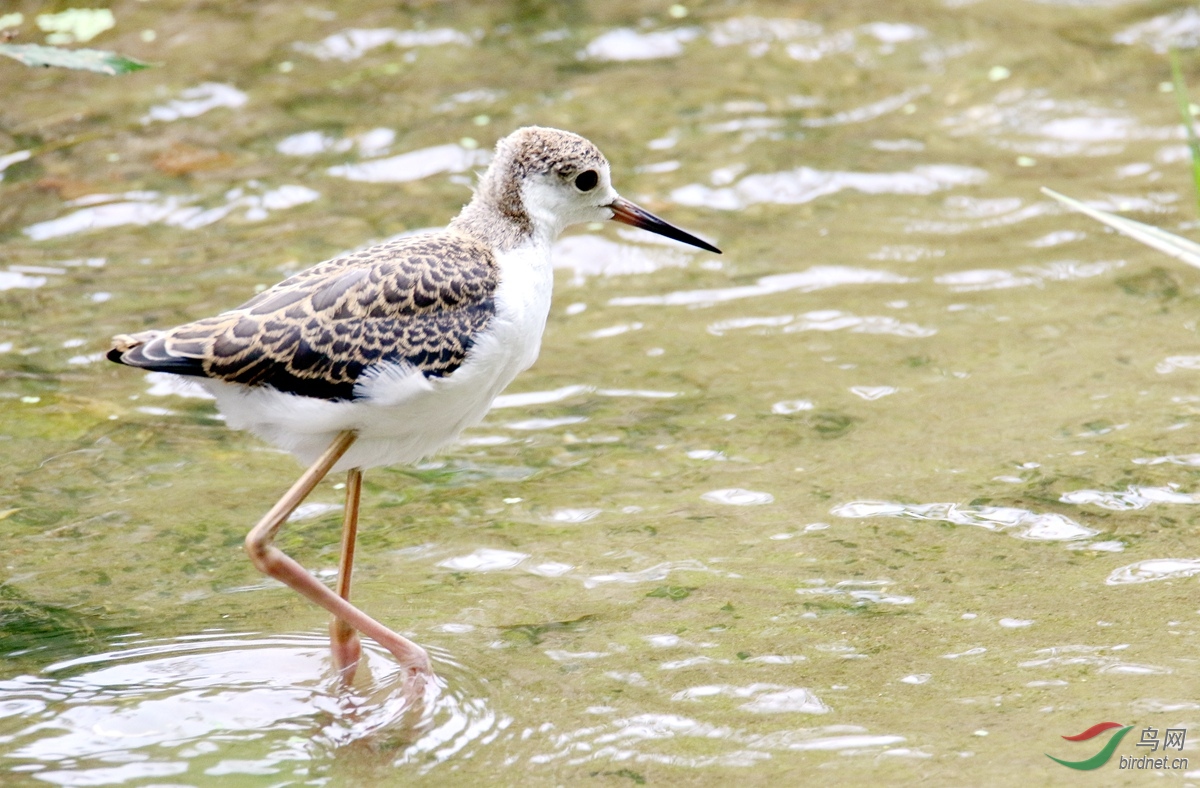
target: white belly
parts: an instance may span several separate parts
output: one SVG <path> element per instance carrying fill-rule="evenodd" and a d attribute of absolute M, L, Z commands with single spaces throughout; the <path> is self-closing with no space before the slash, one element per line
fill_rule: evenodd
<path fill-rule="evenodd" d="M 500 255 L 501 278 L 495 294 L 497 312 L 486 330 L 477 338 L 461 367 L 445 378 L 426 378 L 421 372 L 397 367 L 383 368 L 380 373 L 360 380 L 356 388 L 357 400 L 332 402 L 285 393 L 269 388 L 253 388 L 212 380 L 203 381 L 214 396 L 230 427 L 248 430 L 272 444 L 297 456 L 304 464 L 311 464 L 342 430 L 356 430 L 360 435 L 334 469 L 364 468 L 416 462 L 456 439 L 463 429 L 481 422 L 495 397 L 523 370 L 536 361 L 550 305 L 552 274 L 548 256 L 542 249 L 529 248 Z"/>

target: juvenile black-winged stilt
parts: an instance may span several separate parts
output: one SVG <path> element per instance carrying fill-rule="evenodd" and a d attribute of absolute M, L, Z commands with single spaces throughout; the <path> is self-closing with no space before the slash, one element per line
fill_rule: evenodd
<path fill-rule="evenodd" d="M 128 366 L 198 377 L 214 396 L 230 427 L 247 430 L 298 457 L 310 467 L 247 535 L 245 546 L 256 567 L 332 613 L 331 641 L 334 663 L 346 678 L 351 677 L 362 651 L 356 631 L 373 638 L 394 655 L 412 683 L 433 678 L 426 650 L 371 618 L 348 601 L 363 468 L 414 462 L 441 448 L 484 417 L 496 395 L 536 360 L 549 310 L 553 279 L 549 248 L 568 225 L 614 219 L 719 254 L 719 249 L 669 224 L 618 195 L 611 185 L 609 163 L 594 144 L 574 133 L 527 126 L 502 139 L 468 206 L 444 230 L 395 240 L 320 263 L 269 288 L 235 309 L 170 329 L 117 336 L 107 358 Z M 287 518 L 329 471 L 348 471 L 339 579 L 336 593 L 273 545 L 273 538 Z"/>

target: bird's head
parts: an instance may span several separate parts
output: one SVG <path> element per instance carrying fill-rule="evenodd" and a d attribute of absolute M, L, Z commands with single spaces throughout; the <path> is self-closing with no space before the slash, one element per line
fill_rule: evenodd
<path fill-rule="evenodd" d="M 498 142 L 494 158 L 479 187 L 502 213 L 529 225 L 535 234 L 543 233 L 551 240 L 569 225 L 612 220 L 638 227 L 712 252 L 721 253 L 716 247 L 666 222 L 619 195 L 612 185 L 609 162 L 594 144 L 579 135 L 555 129 L 533 126 L 519 129 Z"/>

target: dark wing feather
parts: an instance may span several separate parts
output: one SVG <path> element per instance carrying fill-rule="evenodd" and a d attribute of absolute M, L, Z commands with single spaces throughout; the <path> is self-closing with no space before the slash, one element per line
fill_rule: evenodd
<path fill-rule="evenodd" d="M 251 386 L 270 386 L 280 390 L 324 399 L 352 399 L 355 383 L 366 370 L 381 364 L 409 365 L 429 376 L 448 376 L 461 365 L 475 338 L 494 316 L 498 268 L 491 249 L 466 236 L 443 232 L 401 239 L 330 260 L 292 276 L 231 311 L 169 330 L 116 337 L 108 357 L 116 362 L 143 368 L 213 378 Z"/>

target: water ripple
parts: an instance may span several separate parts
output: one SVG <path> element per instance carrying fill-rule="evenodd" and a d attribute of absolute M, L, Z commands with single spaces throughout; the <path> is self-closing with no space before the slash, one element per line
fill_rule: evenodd
<path fill-rule="evenodd" d="M 805 118 L 799 121 L 800 126 L 813 128 L 866 122 L 902 109 L 915 99 L 930 92 L 931 88 L 926 84 L 878 101 L 823 117 Z"/>
<path fill-rule="evenodd" d="M 340 139 L 318 131 L 303 132 L 290 135 L 276 144 L 276 150 L 282 154 L 292 156 L 308 156 L 332 152 L 346 152 L 357 146 L 359 155 L 372 156 L 385 152 L 395 139 L 397 133 L 393 130 L 381 127 Z"/>
<path fill-rule="evenodd" d="M 754 16 L 741 16 L 723 20 L 712 26 L 709 35 L 710 42 L 719 47 L 792 41 L 801 38 L 814 38 L 822 34 L 824 28 L 819 24 L 801 19 L 791 18 L 765 18 Z"/>
<path fill-rule="evenodd" d="M 1200 356 L 1171 356 L 1158 363 L 1155 367 L 1155 371 L 1161 374 L 1169 374 L 1177 370 L 1200 370 Z"/>
<path fill-rule="evenodd" d="M 682 571 L 712 572 L 712 570 L 696 559 L 687 559 L 685 560 L 661 563 L 640 571 L 624 572 L 618 572 L 605 575 L 598 575 L 587 578 L 584 582 L 584 587 L 590 589 L 605 584 L 611 583 L 632 584 L 665 580 L 672 572 Z"/>
<path fill-rule="evenodd" d="M 1177 130 L 1170 126 L 1145 126 L 1134 117 L 1115 113 L 1110 107 L 1099 107 L 1082 100 L 1062 100 L 1052 97 L 1047 90 L 1013 88 L 999 93 L 991 103 L 977 104 L 942 122 L 955 135 L 982 136 L 999 148 L 1030 155 L 1055 156 L 1106 156 L 1121 152 L 1127 142 L 1138 140 L 1168 140 L 1176 138 Z"/>
<path fill-rule="evenodd" d="M 592 387 L 581 385 L 568 385 L 557 389 L 507 394 L 503 394 L 495 398 L 492 405 L 492 409 L 498 409 L 516 407 L 524 407 L 559 402 L 593 391 Z"/>
<path fill-rule="evenodd" d="M 548 521 L 554 522 L 575 524 L 585 522 L 593 519 L 601 514 L 603 510 L 596 508 L 557 508 L 549 515 L 542 518 Z"/>
<path fill-rule="evenodd" d="M 1123 492 L 1110 492 L 1094 490 L 1081 490 L 1064 493 L 1059 500 L 1065 503 L 1080 504 L 1093 504 L 1106 509 L 1119 511 L 1144 509 L 1155 503 L 1186 504 L 1200 503 L 1200 493 L 1184 493 L 1178 491 L 1178 485 L 1172 484 L 1165 487 L 1156 487 L 1131 485 Z"/>
<path fill-rule="evenodd" d="M 915 280 L 885 271 L 838 266 L 815 266 L 800 272 L 772 275 L 759 278 L 754 285 L 672 292 L 662 296 L 634 296 L 611 298 L 608 303 L 615 306 L 651 306 L 666 305 L 705 306 L 728 301 L 791 291 L 810 292 L 846 284 L 904 284 Z"/>
<path fill-rule="evenodd" d="M 4 181 L 4 171 L 11 166 L 31 158 L 32 154 L 31 150 L 19 150 L 5 154 L 0 155 L 0 181 Z"/>
<path fill-rule="evenodd" d="M 791 171 L 746 176 L 731 187 L 712 188 L 699 184 L 692 184 L 674 189 L 669 196 L 681 205 L 700 206 L 720 210 L 738 210 L 757 203 L 800 204 L 848 189 L 870 194 L 926 195 L 952 187 L 982 183 L 987 177 L 987 173 L 977 168 L 957 165 L 922 165 L 905 172 L 880 173 L 876 172 L 821 171 L 808 167 L 801 167 Z"/>
<path fill-rule="evenodd" d="M 889 580 L 850 580 L 840 581 L 830 587 L 822 578 L 809 581 L 810 587 L 797 589 L 796 593 L 802 595 L 843 595 L 855 600 L 861 606 L 871 603 L 902 605 L 909 605 L 915 602 L 915 597 L 885 593 L 884 589 L 893 583 Z"/>
<path fill-rule="evenodd" d="M 339 512 L 343 510 L 344 505 L 340 503 L 310 502 L 306 502 L 297 507 L 287 519 L 288 522 L 296 522 L 318 518 L 333 512 Z"/>
<path fill-rule="evenodd" d="M 871 734 L 861 726 L 835 725 L 760 733 L 738 728 L 702 722 L 683 715 L 645 713 L 614 719 L 605 724 L 587 727 L 550 737 L 551 750 L 531 757 L 530 763 L 543 764 L 561 760 L 572 766 L 599 760 L 620 762 L 668 764 L 696 768 L 719 766 L 751 766 L 772 757 L 771 752 L 829 751 L 852 755 L 887 754 L 887 748 L 905 741 L 904 736 Z M 712 747 L 717 742 L 724 742 L 737 748 L 713 755 L 695 754 L 696 746 Z M 655 746 L 656 751 L 647 751 L 649 746 Z"/>
<path fill-rule="evenodd" d="M 495 398 L 491 409 L 499 409 L 556 403 L 585 394 L 593 393 L 599 396 L 619 398 L 630 398 L 667 399 L 679 396 L 679 392 L 643 389 L 596 388 L 588 385 L 574 384 L 551 390 L 503 394 Z M 586 419 L 571 417 L 576 420 L 562 423 L 575 423 Z"/>
<path fill-rule="evenodd" d="M 911 504 L 871 501 L 856 501 L 833 507 L 831 514 L 848 518 L 895 517 L 907 519 L 940 521 L 961 525 L 972 525 L 994 531 L 1005 531 L 1018 538 L 1037 541 L 1065 541 L 1086 539 L 1100 532 L 1081 525 L 1063 515 L 1055 513 L 1037 513 L 1018 508 L 986 506 L 965 506 L 953 503 Z"/>
<path fill-rule="evenodd" d="M 1071 668 L 1072 673 L 1078 673 L 1080 666 L 1097 668 L 1100 674 L 1148 675 L 1167 675 L 1173 673 L 1171 669 L 1153 665 L 1126 662 L 1117 657 L 1100 653 L 1104 651 L 1121 651 L 1127 646 L 1102 647 L 1074 645 L 1038 649 L 1035 653 L 1047 655 L 1039 658 L 1018 663 L 1018 667 L 1033 668 L 1049 667 L 1053 668 L 1066 667 Z"/>
<path fill-rule="evenodd" d="M 352 181 L 372 183 L 393 183 L 416 181 L 442 172 L 460 173 L 487 162 L 491 157 L 486 151 L 468 148 L 452 143 L 412 151 L 383 159 L 373 159 L 363 162 L 329 167 L 326 172 L 330 175 Z"/>
<path fill-rule="evenodd" d="M 148 372 L 143 379 L 150 385 L 145 394 L 152 396 L 176 396 L 188 398 L 211 400 L 215 399 L 196 379 L 162 372 Z"/>
<path fill-rule="evenodd" d="M 0 272 L 0 291 L 15 289 L 34 289 L 45 285 L 48 280 L 45 276 L 31 276 L 21 272 L 20 271 L 8 271 Z"/>
<path fill-rule="evenodd" d="M 289 185 L 263 190 L 260 183 L 251 180 L 245 186 L 231 189 L 224 194 L 225 203 L 206 209 L 193 204 L 197 197 L 170 195 L 162 197 L 155 191 L 138 191 L 121 194 L 95 194 L 69 202 L 68 206 L 87 206 L 60 218 L 37 223 L 22 229 L 23 234 L 36 242 L 86 231 L 130 225 L 143 226 L 159 223 L 194 230 L 213 224 L 226 218 L 235 211 L 245 208 L 245 221 L 262 221 L 272 211 L 285 209 L 317 200 L 321 193 L 303 186 Z"/>
<path fill-rule="evenodd" d="M 988 199 L 963 196 L 952 196 L 944 200 L 943 211 L 950 218 L 946 220 L 930 219 L 917 219 L 906 223 L 906 232 L 914 233 L 959 234 L 1006 226 L 1057 212 L 1056 206 L 1046 201 L 1023 205 L 1021 200 L 1014 198 Z"/>
<path fill-rule="evenodd" d="M 1200 559 L 1175 559 L 1165 558 L 1143 560 L 1114 570 L 1106 580 L 1106 585 L 1120 585 L 1153 582 L 1169 579 L 1181 579 L 1200 574 Z"/>
<path fill-rule="evenodd" d="M 381 28 L 363 29 L 359 28 L 346 30 L 329 36 L 315 44 L 299 42 L 293 45 L 296 50 L 324 61 L 333 60 L 347 62 L 360 58 L 370 50 L 386 45 L 408 48 L 451 45 L 468 46 L 473 45 L 473 38 L 461 32 L 448 28 L 436 28 L 425 30 L 399 30 L 391 28 Z"/>
<path fill-rule="evenodd" d="M 1166 55 L 1171 48 L 1182 49 L 1190 49 L 1200 46 L 1200 11 L 1192 6 L 1174 12 L 1154 17 L 1132 25 L 1120 31 L 1112 37 L 1114 42 L 1127 45 L 1146 45 L 1160 55 Z"/>
<path fill-rule="evenodd" d="M 237 108 L 247 104 L 248 95 L 232 85 L 208 82 L 182 91 L 179 99 L 172 100 L 166 104 L 152 107 L 141 120 L 144 125 L 157 121 L 168 122 L 184 118 L 196 117 L 216 108 Z"/>
<path fill-rule="evenodd" d="M 864 386 L 860 385 L 850 387 L 850 392 L 867 401 L 874 401 L 893 394 L 898 393 L 899 389 L 888 386 Z"/>
<path fill-rule="evenodd" d="M 454 557 L 440 562 L 436 566 L 457 571 L 468 571 L 483 572 L 505 570 L 515 568 L 531 556 L 529 554 L 488 548 L 480 548 L 468 555 Z"/>
<path fill-rule="evenodd" d="M 935 283 L 948 286 L 952 292 L 967 292 L 1031 286 L 1043 286 L 1046 281 L 1070 281 L 1095 277 L 1124 266 L 1124 261 L 1119 260 L 1082 263 L 1071 260 L 1051 262 L 1044 266 L 1023 266 L 1014 271 L 987 269 L 961 271 L 935 277 Z"/>
<path fill-rule="evenodd" d="M 552 254 L 554 268 L 573 271 L 573 284 L 584 284 L 589 277 L 599 276 L 603 277 L 652 273 L 661 269 L 685 267 L 691 258 L 691 253 L 679 248 L 662 246 L 649 243 L 618 243 L 593 234 L 566 235 L 554 244 Z"/>
<path fill-rule="evenodd" d="M 302 776 L 340 749 L 365 744 L 401 753 L 400 762 L 419 762 L 424 770 L 495 735 L 512 723 L 455 676 L 450 686 L 433 686 L 422 713 L 413 709 L 402 693 L 402 675 L 388 655 L 368 640 L 363 642 L 363 659 L 355 686 L 347 690 L 329 666 L 327 639 L 313 636 L 262 636 L 244 633 L 208 633 L 166 641 L 130 642 L 127 648 L 49 665 L 39 676 L 20 676 L 0 683 L 0 710 L 6 712 L 11 748 L 7 756 L 42 781 L 62 785 L 103 785 L 183 774 Z M 434 653 L 441 675 L 454 675 L 459 666 Z"/>
<path fill-rule="evenodd" d="M 748 490 L 740 488 L 730 488 L 710 491 L 700 495 L 703 500 L 716 503 L 739 506 L 764 505 L 774 502 L 774 496 L 768 493 Z"/>
<path fill-rule="evenodd" d="M 719 336 L 734 330 L 753 329 L 756 334 L 769 334 L 774 329 L 781 329 L 783 333 L 797 333 L 807 331 L 828 331 L 847 330 L 853 333 L 886 334 L 911 338 L 922 338 L 935 335 L 938 330 L 911 323 L 903 323 L 894 318 L 886 316 L 858 316 L 838 310 L 819 310 L 796 315 L 785 315 L 765 317 L 735 318 L 714 322 L 707 327 L 708 333 Z"/>
<path fill-rule="evenodd" d="M 552 429 L 563 426 L 582 423 L 587 421 L 587 417 L 579 416 L 564 416 L 553 418 L 534 418 L 510 422 L 503 425 L 508 428 L 525 431 L 536 431 Z"/>
<path fill-rule="evenodd" d="M 1131 461 L 1135 464 L 1142 465 L 1149 465 L 1170 464 L 1194 467 L 1200 466 L 1200 454 L 1188 454 L 1184 455 L 1167 455 L 1150 458 L 1136 458 Z"/>
<path fill-rule="evenodd" d="M 773 684 L 756 683 L 746 686 L 722 685 L 707 685 L 692 687 L 674 694 L 671 699 L 677 701 L 698 699 L 717 696 L 752 699 L 738 707 L 743 710 L 758 713 L 794 713 L 825 714 L 833 710 L 809 689 L 800 687 L 789 687 Z"/>
<path fill-rule="evenodd" d="M 930 35 L 924 27 L 905 23 L 873 22 L 855 28 L 829 31 L 820 24 L 795 18 L 766 18 L 754 16 L 731 17 L 712 26 L 708 39 L 717 47 L 746 46 L 751 57 L 763 57 L 774 44 L 782 44 L 787 57 L 806 63 L 813 63 L 832 55 L 851 54 L 860 65 L 869 62 L 873 55 L 886 55 L 894 52 L 897 45 L 925 39 Z"/>
<path fill-rule="evenodd" d="M 583 51 L 579 53 L 580 59 L 603 61 L 624 61 L 658 59 L 677 56 L 683 53 L 683 44 L 696 39 L 701 31 L 697 28 L 690 27 L 663 31 L 639 32 L 629 28 L 618 28 L 605 33 L 588 43 Z"/>

